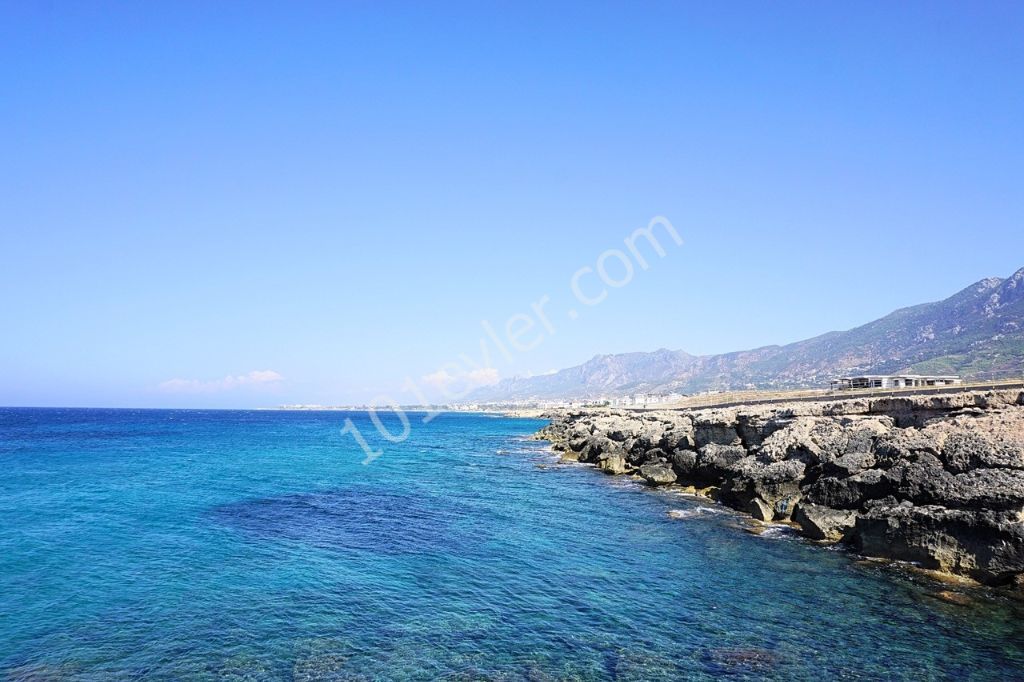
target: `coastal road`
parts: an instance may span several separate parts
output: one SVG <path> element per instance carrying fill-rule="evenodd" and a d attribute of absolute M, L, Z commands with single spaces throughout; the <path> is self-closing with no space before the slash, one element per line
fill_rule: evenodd
<path fill-rule="evenodd" d="M 709 401 L 690 404 L 671 404 L 623 408 L 637 412 L 650 412 L 655 411 L 713 409 L 775 403 L 810 402 L 820 402 L 866 398 L 906 397 L 913 396 L 952 394 L 975 391 L 1024 389 L 1024 379 L 965 384 L 960 386 L 945 387 L 902 389 L 827 391 L 810 396 L 804 391 L 795 391 L 788 395 L 784 392 L 765 392 L 763 397 L 731 398 L 728 394 L 721 396 L 721 402 L 716 401 L 709 396 Z"/>

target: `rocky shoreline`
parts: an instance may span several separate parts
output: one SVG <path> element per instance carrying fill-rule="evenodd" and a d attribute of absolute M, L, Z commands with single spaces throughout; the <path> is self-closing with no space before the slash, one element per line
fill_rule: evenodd
<path fill-rule="evenodd" d="M 535 436 L 551 443 L 564 459 L 593 464 L 610 475 L 636 475 L 652 486 L 681 485 L 764 522 L 789 522 L 808 538 L 823 543 L 844 543 L 865 556 L 913 562 L 926 569 L 967 577 L 984 584 L 1024 590 L 1024 390 L 809 403 L 795 403 L 712 410 L 636 412 L 597 409 L 550 414 L 551 423 Z"/>

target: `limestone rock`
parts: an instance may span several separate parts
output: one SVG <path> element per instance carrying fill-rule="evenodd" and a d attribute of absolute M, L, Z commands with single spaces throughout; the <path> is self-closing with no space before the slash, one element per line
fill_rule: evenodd
<path fill-rule="evenodd" d="M 669 460 L 673 467 L 679 479 L 684 480 L 692 480 L 697 462 L 697 453 L 691 450 L 676 450 L 669 456 Z"/>
<path fill-rule="evenodd" d="M 771 522 L 774 518 L 774 510 L 767 502 L 757 497 L 753 497 L 748 503 L 746 511 L 756 519 L 765 522 Z"/>
<path fill-rule="evenodd" d="M 722 445 L 711 443 L 702 447 L 697 455 L 693 472 L 698 479 L 711 483 L 717 483 L 735 473 L 734 466 L 749 455 L 745 449 L 737 445 Z"/>
<path fill-rule="evenodd" d="M 740 461 L 735 468 L 739 474 L 723 483 L 720 494 L 723 501 L 738 509 L 750 509 L 757 506 L 756 517 L 766 521 L 789 519 L 794 507 L 801 497 L 800 481 L 804 471 L 804 463 L 794 460 L 764 464 L 751 457 Z"/>
<path fill-rule="evenodd" d="M 918 562 L 925 568 L 969 576 L 982 582 L 995 585 L 1011 582 L 1024 566 L 1024 527 L 1018 514 L 947 509 L 940 506 L 898 506 L 875 506 L 856 518 L 856 542 L 863 553 L 873 556 L 887 556 Z"/>
<path fill-rule="evenodd" d="M 850 510 L 838 510 L 805 502 L 801 502 L 795 506 L 791 519 L 799 525 L 804 535 L 815 540 L 833 542 L 839 542 L 848 536 L 855 526 L 857 512 Z"/>
<path fill-rule="evenodd" d="M 822 469 L 824 475 L 828 476 L 847 477 L 855 475 L 873 467 L 876 462 L 873 454 L 866 451 L 864 452 L 854 452 L 843 455 L 823 465 Z"/>
<path fill-rule="evenodd" d="M 999 434 L 997 429 L 993 429 L 994 435 L 1003 435 L 1003 441 L 995 444 L 989 435 L 975 431 L 965 431 L 950 434 L 944 441 L 940 456 L 947 469 L 954 473 L 964 473 L 977 468 L 1003 468 L 1024 469 L 1024 449 L 1003 434 Z"/>
<path fill-rule="evenodd" d="M 876 469 L 869 469 L 858 474 L 844 478 L 838 477 L 823 477 L 804 489 L 805 496 L 811 503 L 836 509 L 859 509 L 867 500 L 882 498 L 891 493 L 891 483 L 885 476 L 883 471 Z"/>
<path fill-rule="evenodd" d="M 867 400 L 843 400 L 690 411 L 631 412 L 626 410 L 580 410 L 560 413 L 535 437 L 548 440 L 564 457 L 594 464 L 604 472 L 619 474 L 637 470 L 650 485 L 664 485 L 678 481 L 701 488 L 713 486 L 719 501 L 764 521 L 793 519 L 805 535 L 817 540 L 850 542 L 870 556 L 919 562 L 932 569 L 970 576 L 989 584 L 1024 583 L 1024 392 L 1016 390 L 931 395 Z"/>
<path fill-rule="evenodd" d="M 625 458 L 620 455 L 611 455 L 598 462 L 598 468 L 607 473 L 617 475 L 627 473 L 628 467 Z"/>
<path fill-rule="evenodd" d="M 676 482 L 676 475 L 671 466 L 662 462 L 657 464 L 648 464 L 640 467 L 640 474 L 649 485 L 657 486 L 670 484 Z"/>
<path fill-rule="evenodd" d="M 715 410 L 696 414 L 694 421 L 694 435 L 696 448 L 702 448 L 710 444 L 727 446 L 740 445 L 742 441 L 738 433 L 735 419 L 736 415 L 735 411 L 720 410 Z"/>

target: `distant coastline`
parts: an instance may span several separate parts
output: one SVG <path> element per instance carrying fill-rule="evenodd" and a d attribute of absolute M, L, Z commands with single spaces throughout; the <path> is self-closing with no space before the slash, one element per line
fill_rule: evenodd
<path fill-rule="evenodd" d="M 399 407 L 405 412 L 413 414 L 419 413 L 464 414 L 489 414 L 514 418 L 539 419 L 552 412 L 550 408 L 510 408 L 492 407 L 433 405 L 411 405 Z M 333 406 L 297 404 L 270 407 L 255 408 L 261 411 L 325 411 L 348 412 L 366 412 L 372 410 L 372 405 Z"/>

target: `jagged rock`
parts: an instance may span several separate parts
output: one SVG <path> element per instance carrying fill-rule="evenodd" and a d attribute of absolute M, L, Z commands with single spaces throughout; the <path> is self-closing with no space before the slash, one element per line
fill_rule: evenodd
<path fill-rule="evenodd" d="M 713 411 L 701 414 L 694 419 L 694 433 L 695 445 L 699 449 L 711 444 L 717 445 L 734 446 L 739 446 L 742 442 L 738 432 L 735 419 L 736 415 L 734 411 Z"/>
<path fill-rule="evenodd" d="M 882 437 L 876 442 L 874 450 L 876 465 L 884 469 L 888 469 L 898 462 L 914 458 L 920 453 L 926 453 L 937 457 L 941 450 L 941 445 L 937 443 L 933 434 L 927 434 L 915 428 L 907 428 L 905 429 L 897 429 Z"/>
<path fill-rule="evenodd" d="M 753 505 L 758 508 L 757 518 L 767 521 L 788 519 L 795 505 L 801 498 L 800 481 L 804 471 L 804 463 L 794 460 L 764 464 L 752 457 L 741 460 L 734 466 L 739 475 L 724 482 L 720 492 L 722 501 L 738 509 L 751 509 Z"/>
<path fill-rule="evenodd" d="M 669 456 L 669 460 L 673 467 L 679 479 L 684 480 L 692 480 L 697 462 L 697 453 L 691 450 L 681 450 L 677 449 Z"/>
<path fill-rule="evenodd" d="M 952 488 L 952 476 L 944 469 L 940 460 L 932 454 L 921 452 L 897 463 L 884 476 L 890 483 L 892 492 L 899 500 L 905 500 L 918 504 L 930 504 L 941 497 L 941 492 Z"/>
<path fill-rule="evenodd" d="M 1024 469 L 1024 452 L 1014 444 L 1006 442 L 995 444 L 986 435 L 975 432 L 951 433 L 945 440 L 941 453 L 941 458 L 947 469 L 954 473 L 963 473 L 978 468 L 1003 468 Z"/>
<path fill-rule="evenodd" d="M 858 509 L 868 500 L 883 497 L 891 493 L 891 484 L 882 470 L 870 469 L 855 475 L 846 478 L 832 477 L 823 477 L 803 489 L 804 495 L 811 503 L 835 509 Z"/>
<path fill-rule="evenodd" d="M 855 475 L 874 466 L 876 462 L 874 454 L 866 452 L 854 452 L 843 455 L 829 462 L 822 465 L 823 476 L 847 477 Z"/>
<path fill-rule="evenodd" d="M 589 462 L 612 474 L 636 470 L 652 486 L 679 481 L 699 487 L 714 486 L 719 501 L 765 521 L 793 519 L 807 537 L 834 542 L 843 538 L 871 556 L 922 562 L 927 567 L 966 575 L 997 585 L 1024 575 L 1024 394 L 1019 390 L 888 399 L 805 403 L 683 412 L 579 411 L 563 414 L 538 434 L 564 450 L 563 457 Z"/>
<path fill-rule="evenodd" d="M 589 436 L 576 436 L 566 441 L 569 449 L 570 450 L 577 453 L 582 453 L 588 442 Z"/>
<path fill-rule="evenodd" d="M 644 453 L 643 462 L 648 463 L 663 462 L 667 461 L 667 454 L 660 448 L 652 448 Z"/>
<path fill-rule="evenodd" d="M 589 437 L 581 451 L 580 461 L 595 462 L 603 455 L 618 452 L 619 448 L 618 444 L 604 436 L 595 434 Z"/>
<path fill-rule="evenodd" d="M 857 515 L 855 511 L 849 510 L 838 510 L 802 501 L 793 509 L 792 520 L 799 525 L 804 535 L 815 540 L 833 542 L 838 542 L 847 537 L 854 527 Z"/>
<path fill-rule="evenodd" d="M 671 466 L 662 462 L 657 464 L 648 464 L 640 467 L 640 473 L 647 483 L 656 486 L 670 484 L 676 482 L 676 475 Z"/>
<path fill-rule="evenodd" d="M 636 434 L 626 431 L 621 428 L 613 428 L 607 432 L 609 439 L 619 442 L 624 442 L 631 438 L 635 438 Z"/>
<path fill-rule="evenodd" d="M 656 419 L 649 419 L 645 418 L 640 420 L 634 430 L 636 435 L 627 439 L 624 443 L 631 454 L 641 457 L 648 451 L 659 447 L 662 441 L 665 430 L 665 424 Z"/>
<path fill-rule="evenodd" d="M 890 483 L 892 494 L 899 499 L 925 505 L 940 504 L 947 507 L 1002 510 L 1007 509 L 1024 510 L 1024 471 L 1013 469 L 973 469 L 969 472 L 955 475 L 944 469 L 939 459 L 927 453 L 921 453 L 910 460 L 902 461 L 895 465 L 884 475 Z"/>
<path fill-rule="evenodd" d="M 1024 564 L 1024 529 L 1019 514 L 951 509 L 938 506 L 875 506 L 857 517 L 855 527 L 857 545 L 866 555 L 887 556 L 918 562 L 925 568 L 966 575 L 985 583 L 996 585 L 1009 582 L 1022 571 Z"/>
<path fill-rule="evenodd" d="M 609 474 L 624 474 L 628 469 L 627 463 L 624 457 L 620 455 L 610 455 L 597 463 L 599 469 Z"/>
<path fill-rule="evenodd" d="M 976 469 L 966 473 L 956 475 L 946 481 L 950 486 L 941 490 L 935 497 L 935 501 L 948 507 L 984 510 L 1013 510 L 1019 512 L 1024 511 L 1024 471 L 1013 469 Z"/>
<path fill-rule="evenodd" d="M 761 521 L 768 522 L 774 520 L 774 508 L 765 501 L 757 497 L 753 497 L 747 505 L 746 510 L 751 516 Z"/>
<path fill-rule="evenodd" d="M 734 473 L 734 466 L 748 455 L 745 449 L 737 445 L 721 445 L 712 443 L 704 446 L 700 449 L 696 457 L 696 461 L 693 471 L 694 476 L 700 480 L 711 483 L 718 483 Z"/>
<path fill-rule="evenodd" d="M 791 420 L 784 417 L 780 418 L 775 415 L 768 416 L 759 414 L 738 413 L 736 419 L 736 430 L 742 444 L 748 449 L 760 446 L 772 434 L 784 428 Z"/>
<path fill-rule="evenodd" d="M 761 457 L 778 461 L 789 459 L 797 459 L 811 466 L 831 462 L 848 454 L 870 452 L 875 439 L 889 431 L 892 426 L 890 419 L 882 417 L 846 417 L 839 419 L 832 417 L 799 417 L 784 428 L 774 433 L 765 440 L 760 450 Z"/>
<path fill-rule="evenodd" d="M 659 446 L 668 452 L 679 449 L 696 449 L 696 443 L 692 418 L 687 415 L 670 415 L 661 419 L 664 428 Z"/>

